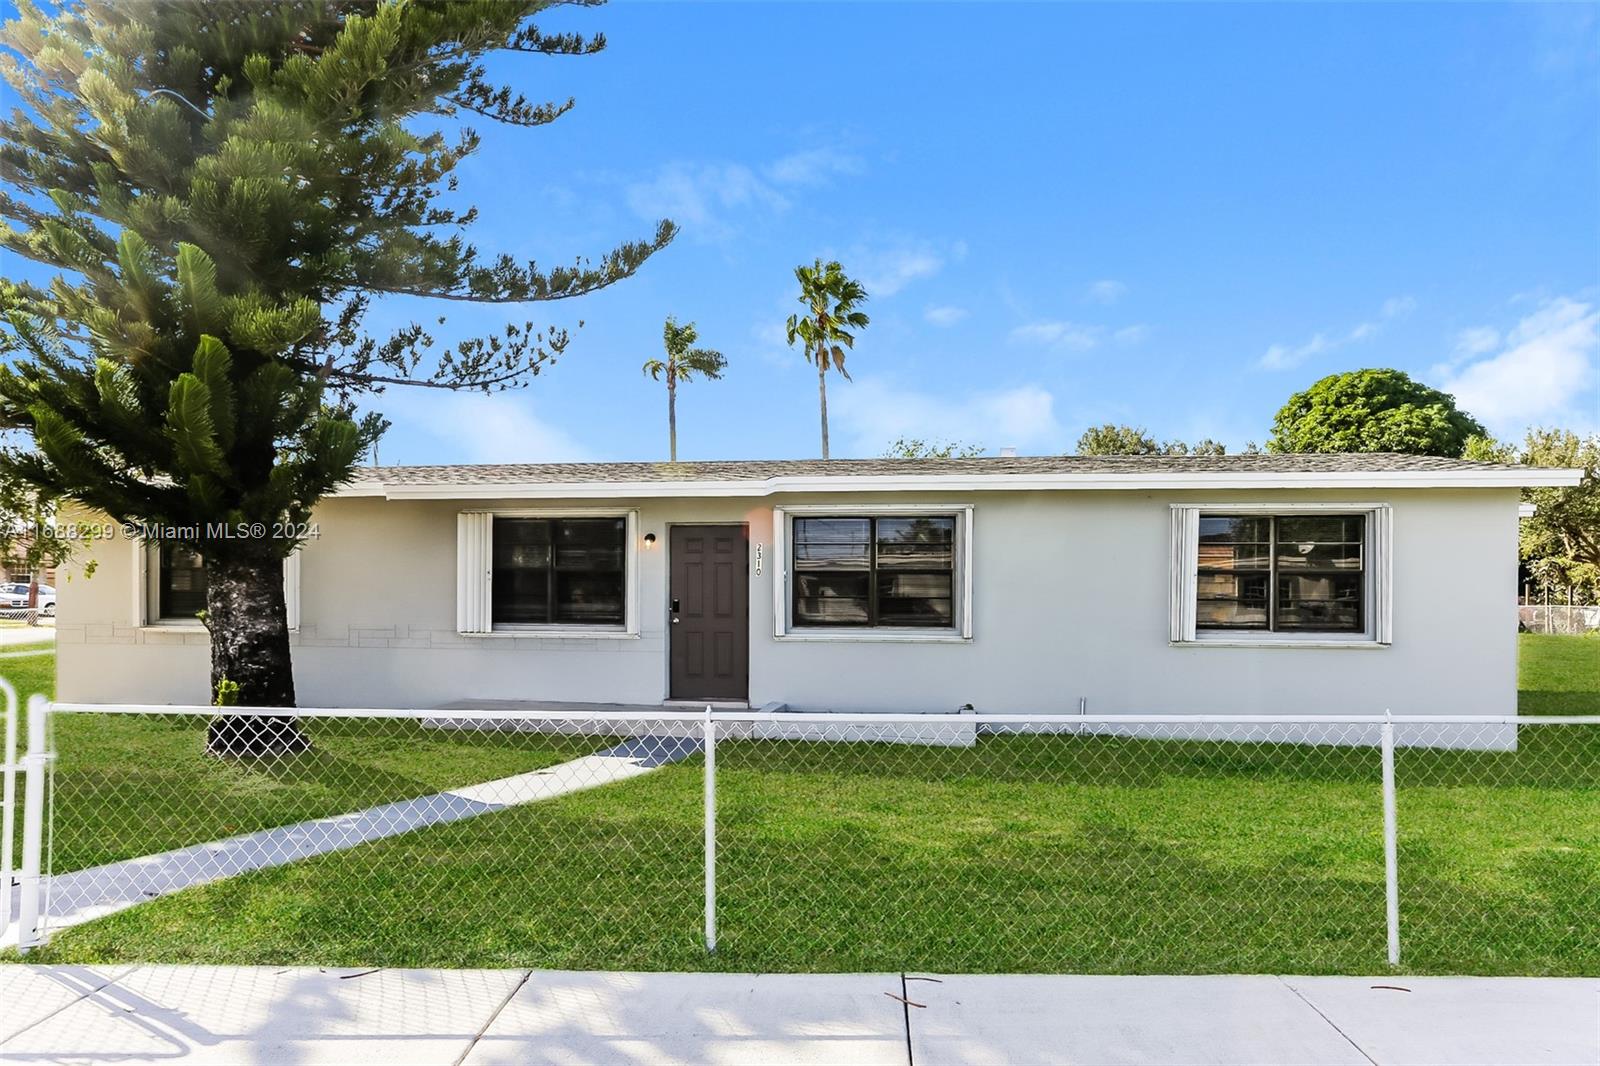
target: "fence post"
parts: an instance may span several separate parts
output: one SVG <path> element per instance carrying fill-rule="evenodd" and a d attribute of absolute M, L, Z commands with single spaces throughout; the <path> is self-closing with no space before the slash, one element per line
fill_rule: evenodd
<path fill-rule="evenodd" d="M 23 813 L 24 819 L 22 864 L 19 882 L 20 906 L 18 933 L 18 947 L 23 952 L 44 942 L 40 930 L 42 891 L 41 865 L 45 808 L 45 775 L 47 770 L 46 723 L 50 703 L 41 695 L 32 695 L 27 702 L 27 752 L 23 762 L 25 775 Z"/>
<path fill-rule="evenodd" d="M 0 678 L 0 693 L 4 698 L 3 798 L 0 802 L 3 812 L 0 816 L 0 891 L 4 891 L 5 899 L 0 904 L 0 933 L 6 932 L 17 915 L 13 911 L 11 886 L 13 873 L 16 801 L 15 773 L 19 767 L 17 755 L 18 721 L 19 708 L 15 690 L 4 678 Z"/>
<path fill-rule="evenodd" d="M 712 709 L 709 703 L 706 707 L 703 727 L 704 747 L 704 852 L 705 924 L 704 935 L 707 954 L 715 953 L 717 944 L 716 919 L 716 828 L 715 725 L 712 715 Z"/>
<path fill-rule="evenodd" d="M 1399 896 L 1397 862 L 1397 817 L 1394 766 L 1394 724 L 1389 719 L 1392 712 L 1385 710 L 1386 721 L 1381 725 L 1382 781 L 1384 834 L 1387 944 L 1388 961 L 1391 966 L 1398 966 L 1400 959 L 1399 912 Z"/>

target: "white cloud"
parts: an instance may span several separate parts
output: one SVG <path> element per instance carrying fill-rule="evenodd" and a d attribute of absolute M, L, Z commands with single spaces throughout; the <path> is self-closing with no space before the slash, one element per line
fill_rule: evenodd
<path fill-rule="evenodd" d="M 1114 304 L 1128 293 L 1128 286 L 1120 281 L 1109 279 L 1102 279 L 1091 283 L 1086 290 L 1085 298 L 1091 302 L 1106 305 Z"/>
<path fill-rule="evenodd" d="M 1392 297 L 1385 301 L 1381 309 L 1381 314 L 1384 319 L 1395 319 L 1405 317 L 1415 310 L 1417 303 L 1416 299 L 1408 294 Z"/>
<path fill-rule="evenodd" d="M 913 282 L 933 276 L 943 269 L 948 255 L 959 258 L 964 248 L 958 241 L 948 254 L 930 241 L 901 239 L 880 246 L 858 245 L 838 256 L 848 273 L 859 278 L 872 299 L 888 298 L 903 290 Z"/>
<path fill-rule="evenodd" d="M 380 460 L 386 465 L 397 463 L 428 463 L 451 462 L 474 463 L 581 461 L 592 457 L 590 451 L 568 433 L 540 418 L 534 411 L 530 396 L 523 391 L 494 394 L 441 392 L 416 389 L 392 389 L 375 404 L 395 426 L 386 439 L 404 439 L 412 446 L 400 454 L 387 453 L 381 440 L 379 447 Z"/>
<path fill-rule="evenodd" d="M 781 185 L 823 185 L 835 175 L 860 173 L 863 168 L 860 158 L 832 148 L 820 147 L 796 152 L 770 163 L 763 171 L 770 180 Z"/>
<path fill-rule="evenodd" d="M 1269 347 L 1262 357 L 1259 365 L 1266 369 L 1284 369 L 1296 366 L 1313 356 L 1327 351 L 1336 346 L 1335 342 L 1330 342 L 1324 334 L 1318 333 L 1309 340 L 1299 345 L 1291 346 L 1276 344 Z"/>
<path fill-rule="evenodd" d="M 944 305 L 929 305 L 924 312 L 924 317 L 927 322 L 943 328 L 955 325 L 969 316 L 969 311 L 963 307 Z"/>
<path fill-rule="evenodd" d="M 733 230 L 728 216 L 750 207 L 778 213 L 789 208 L 789 200 L 748 167 L 741 164 L 694 164 L 668 163 L 650 179 L 628 185 L 626 192 L 627 203 L 635 213 L 646 219 L 671 218 L 690 232 L 705 238 L 719 239 L 729 236 Z"/>
<path fill-rule="evenodd" d="M 1478 356 L 1494 350 L 1500 343 L 1500 332 L 1492 327 L 1483 326 L 1464 329 L 1457 334 L 1455 353 L 1458 361 Z"/>
<path fill-rule="evenodd" d="M 701 240 L 726 240 L 738 230 L 737 221 L 755 212 L 782 213 L 791 207 L 790 191 L 825 185 L 836 175 L 860 173 L 862 166 L 860 159 L 833 148 L 821 147 L 794 152 L 760 167 L 725 161 L 672 161 L 661 166 L 649 177 L 626 184 L 624 192 L 629 208 L 641 217 L 652 221 L 664 217 L 674 219 L 689 234 Z"/>
<path fill-rule="evenodd" d="M 1081 351 L 1093 348 L 1100 342 L 1103 332 L 1102 327 L 1063 320 L 1038 320 L 1015 327 L 1009 332 L 1012 342 L 1040 345 L 1068 350 Z"/>
<path fill-rule="evenodd" d="M 898 436 L 935 437 L 982 444 L 991 449 L 1007 446 L 1038 450 L 1059 447 L 1064 433 L 1056 419 L 1053 394 L 1035 384 L 948 397 L 900 388 L 884 378 L 863 378 L 829 391 L 829 405 L 835 429 L 856 455 L 877 455 Z"/>
<path fill-rule="evenodd" d="M 1330 335 L 1326 332 L 1317 332 L 1310 339 L 1297 345 L 1273 344 L 1264 353 L 1258 364 L 1262 369 L 1275 370 L 1293 368 L 1311 358 L 1348 345 L 1364 342 L 1379 334 L 1385 323 L 1405 317 L 1415 309 L 1417 301 L 1408 294 L 1386 299 L 1380 309 L 1379 321 L 1363 321 L 1343 332 Z"/>
<path fill-rule="evenodd" d="M 1576 396 L 1596 385 L 1596 363 L 1600 353 L 1600 311 L 1592 304 L 1561 297 L 1545 301 L 1506 334 L 1497 352 L 1487 327 L 1463 332 L 1478 349 L 1472 354 L 1487 356 L 1434 367 L 1444 390 L 1454 394 L 1459 405 L 1495 429 L 1515 431 L 1532 422 L 1569 415 Z"/>
<path fill-rule="evenodd" d="M 1127 346 L 1139 343 L 1148 337 L 1150 330 L 1146 324 L 1138 323 L 1119 328 L 1113 332 L 1112 339 L 1118 344 Z"/>

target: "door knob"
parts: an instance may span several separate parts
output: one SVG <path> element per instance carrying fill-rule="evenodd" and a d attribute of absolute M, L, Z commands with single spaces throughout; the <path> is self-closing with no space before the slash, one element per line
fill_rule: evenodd
<path fill-rule="evenodd" d="M 674 615 L 671 619 L 671 623 L 675 625 L 678 624 L 680 620 L 678 616 Z"/>

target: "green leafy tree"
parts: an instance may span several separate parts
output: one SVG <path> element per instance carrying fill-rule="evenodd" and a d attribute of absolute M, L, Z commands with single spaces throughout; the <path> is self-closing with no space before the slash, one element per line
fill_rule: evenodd
<path fill-rule="evenodd" d="M 891 442 L 883 454 L 883 458 L 900 459 L 936 459 L 969 458 L 980 456 L 985 451 L 982 444 L 936 439 L 911 438 L 902 436 Z"/>
<path fill-rule="evenodd" d="M 696 374 L 711 380 L 720 379 L 728 361 L 720 351 L 693 347 L 698 338 L 695 324 L 691 322 L 680 326 L 671 315 L 665 321 L 663 334 L 664 346 L 667 356 L 665 360 L 653 358 L 643 363 L 643 372 L 655 380 L 665 379 L 668 401 L 670 461 L 677 462 L 676 393 L 678 383 L 690 381 Z"/>
<path fill-rule="evenodd" d="M 1106 423 L 1086 429 L 1077 443 L 1076 454 L 1090 456 L 1136 456 L 1140 455 L 1201 456 L 1226 454 L 1226 446 L 1208 437 L 1191 445 L 1181 440 L 1158 441 L 1143 428 L 1120 424 Z"/>
<path fill-rule="evenodd" d="M 1571 431 L 1551 428 L 1529 428 L 1521 445 L 1497 441 L 1487 436 L 1476 436 L 1467 443 L 1463 457 L 1481 461 L 1523 464 L 1538 467 L 1583 470 L 1579 485 L 1563 487 L 1532 487 L 1524 490 L 1524 501 L 1533 505 L 1534 513 L 1520 523 L 1519 545 L 1521 556 L 1536 580 L 1547 589 L 1573 592 L 1589 602 L 1600 602 L 1600 434 L 1583 437 Z"/>
<path fill-rule="evenodd" d="M 630 275 L 674 235 L 665 221 L 652 238 L 552 269 L 481 255 L 464 235 L 477 213 L 441 199 L 479 142 L 466 117 L 534 128 L 559 118 L 573 103 L 536 103 L 488 77 L 495 53 L 583 56 L 603 48 L 604 38 L 544 34 L 530 21 L 548 2 L 397 2 L 393 0 L 263 0 L 257 3 L 73 0 L 43 10 L 24 0 L 0 32 L 7 54 L 0 69 L 18 106 L 0 124 L 0 247 L 58 271 L 48 287 L 10 280 L 0 285 L 0 427 L 27 430 L 35 446 L 0 450 L 0 471 L 124 521 L 200 530 L 183 541 L 205 558 L 212 689 L 235 682 L 239 704 L 292 707 L 295 700 L 280 569 L 293 538 L 215 536 L 212 530 L 298 528 L 385 428 L 379 415 L 357 416 L 358 401 L 389 386 L 492 390 L 525 384 L 567 346 L 566 332 L 519 324 L 442 349 L 420 323 L 374 336 L 362 328 L 371 298 L 386 294 L 474 303 L 509 303 L 579 297 Z M 306 743 L 293 720 L 229 718 L 212 724 L 214 751 L 290 750 Z"/>
<path fill-rule="evenodd" d="M 1267 448 L 1273 452 L 1385 452 L 1460 457 L 1470 437 L 1486 433 L 1482 424 L 1458 408 L 1452 396 L 1417 382 L 1404 372 L 1390 369 L 1366 369 L 1326 376 L 1302 392 L 1295 393 L 1277 413 Z"/>
<path fill-rule="evenodd" d="M 861 284 L 845 275 L 840 261 L 831 261 L 825 264 L 818 258 L 811 267 L 801 265 L 794 270 L 800 285 L 799 301 L 807 308 L 803 315 L 791 315 L 786 324 L 787 343 L 792 346 L 799 339 L 806 359 L 818 368 L 822 458 L 830 458 L 826 384 L 827 371 L 832 368 L 848 381 L 849 375 L 845 368 L 845 348 L 853 349 L 855 333 L 869 324 L 870 318 L 858 308 L 867 300 L 867 292 Z"/>

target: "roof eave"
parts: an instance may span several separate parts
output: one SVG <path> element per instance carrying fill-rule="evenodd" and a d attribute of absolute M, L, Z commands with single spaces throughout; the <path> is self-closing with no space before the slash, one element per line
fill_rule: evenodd
<path fill-rule="evenodd" d="M 428 484 L 367 482 L 351 485 L 332 493 L 339 497 L 380 497 L 393 500 L 463 499 L 585 499 L 610 498 L 761 497 L 787 493 L 860 492 L 1088 491 L 1409 488 L 1413 489 L 1504 489 L 1573 486 L 1582 479 L 1582 470 L 1528 468 L 1516 470 L 1427 470 L 1401 471 L 1142 473 L 1093 472 L 1036 474 L 878 475 L 786 476 L 738 481 L 554 482 L 459 482 Z"/>

